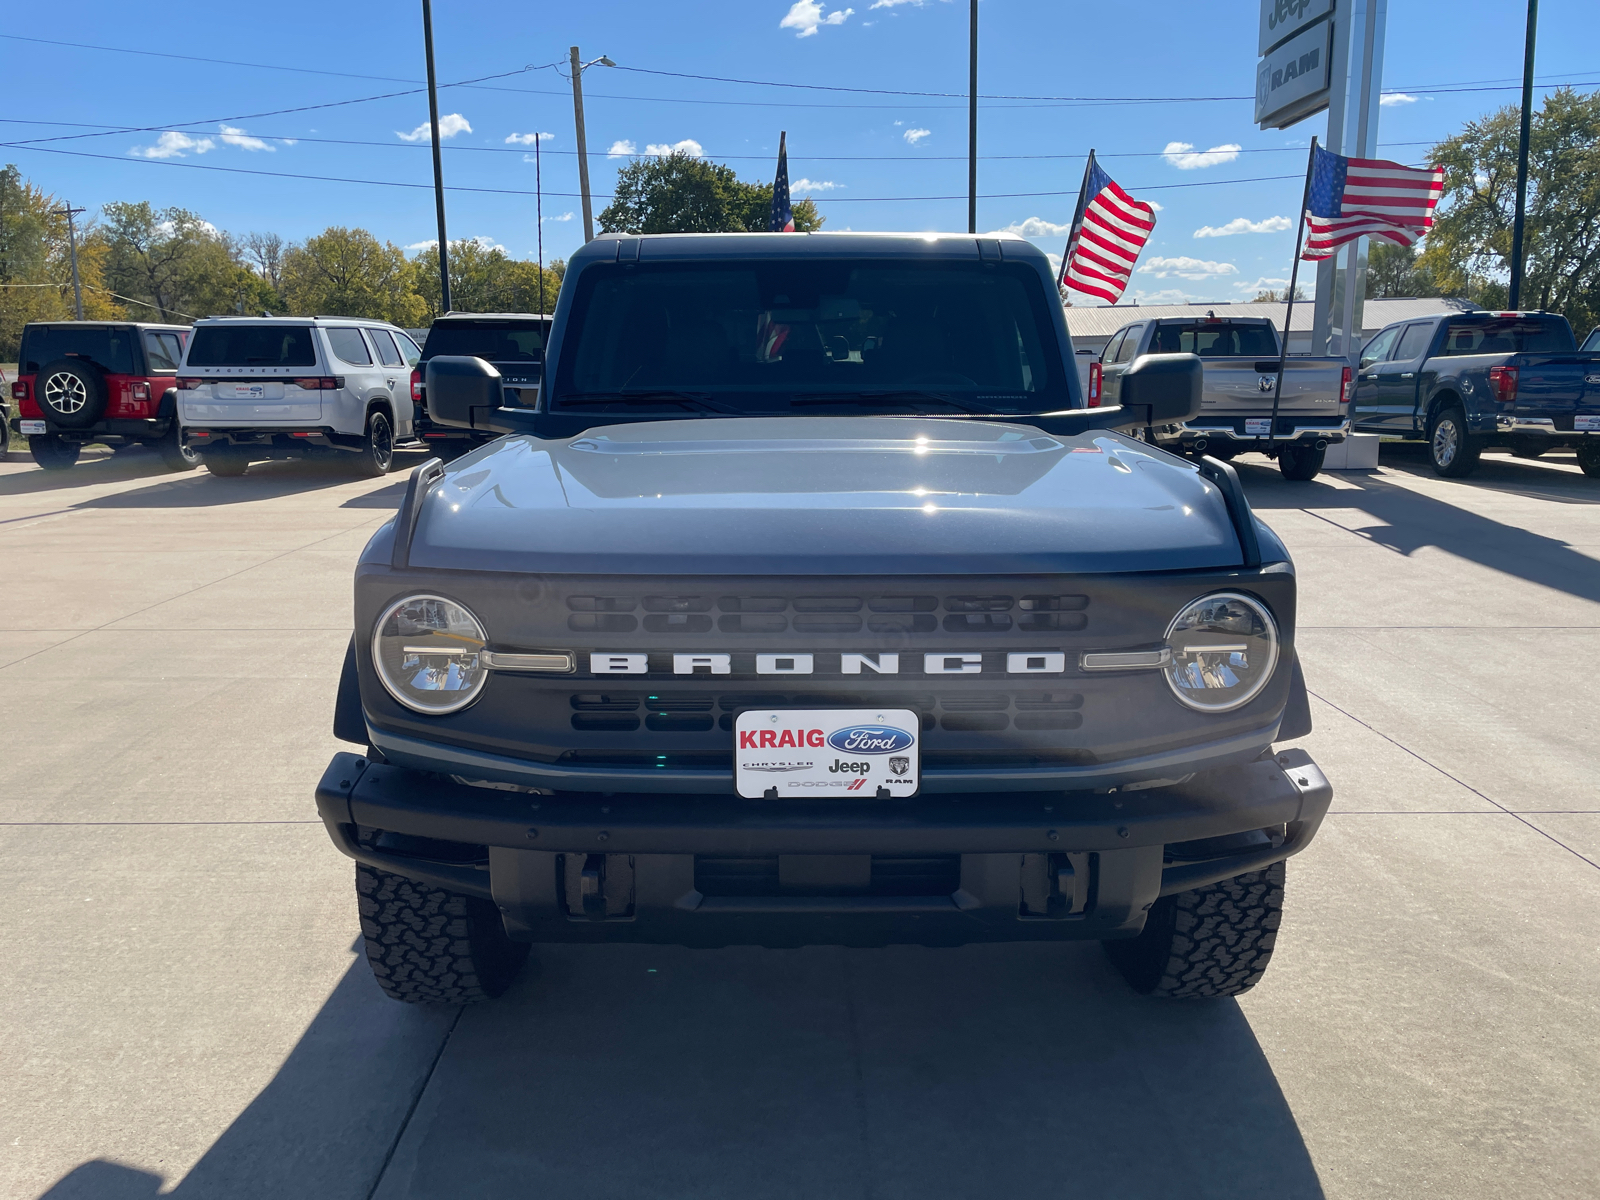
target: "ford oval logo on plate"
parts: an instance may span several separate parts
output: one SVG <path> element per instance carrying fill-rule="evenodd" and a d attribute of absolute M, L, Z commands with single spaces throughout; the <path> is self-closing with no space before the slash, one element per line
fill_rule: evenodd
<path fill-rule="evenodd" d="M 883 725 L 857 725 L 835 731 L 828 736 L 827 745 L 841 752 L 855 754 L 886 754 L 905 749 L 913 744 L 915 739 L 910 733 L 895 727 Z"/>

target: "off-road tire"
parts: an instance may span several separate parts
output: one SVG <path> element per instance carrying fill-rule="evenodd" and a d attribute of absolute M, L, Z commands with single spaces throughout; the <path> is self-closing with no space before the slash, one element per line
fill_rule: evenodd
<path fill-rule="evenodd" d="M 218 449 L 202 451 L 201 459 L 209 472 L 215 476 L 231 478 L 243 476 L 247 472 L 250 462 L 246 454 L 235 449 Z"/>
<path fill-rule="evenodd" d="M 81 443 L 66 440 L 55 434 L 30 435 L 28 441 L 30 453 L 37 465 L 46 470 L 64 470 L 73 466 L 79 458 Z"/>
<path fill-rule="evenodd" d="M 149 444 L 157 451 L 167 469 L 177 472 L 192 471 L 201 465 L 202 457 L 199 451 L 194 447 L 185 443 L 180 424 L 173 418 L 169 432 L 158 441 Z"/>
<path fill-rule="evenodd" d="M 47 363 L 35 374 L 34 396 L 48 417 L 58 428 L 83 429 L 92 426 L 101 419 L 106 409 L 109 393 L 104 373 L 97 365 L 82 359 L 64 357 Z"/>
<path fill-rule="evenodd" d="M 1286 480 L 1304 482 L 1314 480 L 1318 473 L 1322 470 L 1326 454 L 1326 447 L 1320 449 L 1308 446 L 1289 445 L 1281 448 L 1278 455 L 1280 471 Z"/>
<path fill-rule="evenodd" d="M 1575 451 L 1578 464 L 1585 475 L 1594 478 L 1600 478 L 1600 445 L 1586 438 L 1578 444 Z"/>
<path fill-rule="evenodd" d="M 1427 433 L 1429 459 L 1435 473 L 1444 478 L 1463 478 L 1477 468 L 1482 451 L 1482 442 L 1469 434 L 1464 411 L 1459 405 L 1452 405 L 1436 412 L 1429 423 Z"/>
<path fill-rule="evenodd" d="M 501 995 L 515 978 L 527 956 L 529 945 L 508 939 L 495 904 L 360 864 L 355 868 L 359 910 L 368 962 L 379 985 L 389 997 L 402 1002 L 460 1005 L 476 1003 Z"/>
<path fill-rule="evenodd" d="M 361 450 L 353 456 L 354 473 L 363 478 L 378 478 L 386 475 L 393 466 L 394 448 L 394 439 L 392 427 L 386 414 L 381 411 L 373 411 L 368 417 Z"/>
<path fill-rule="evenodd" d="M 1159 899 L 1151 909 L 1143 932 L 1134 939 L 1103 942 L 1107 956 L 1137 992 L 1168 998 L 1203 998 L 1239 995 L 1260 981 L 1271 959 L 1282 915 L 1286 864 L 1280 862 L 1264 869 Z"/>

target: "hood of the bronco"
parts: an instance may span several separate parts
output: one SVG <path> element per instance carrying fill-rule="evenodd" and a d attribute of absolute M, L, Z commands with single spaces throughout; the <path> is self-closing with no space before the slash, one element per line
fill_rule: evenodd
<path fill-rule="evenodd" d="M 456 461 L 422 506 L 409 559 L 415 567 L 526 572 L 725 574 L 1048 573 L 1196 569 L 1239 565 L 1241 553 L 1221 495 L 1192 464 L 1105 431 L 1059 438 L 1022 424 L 897 417 L 683 419 L 600 427 L 568 441 L 509 436 Z"/>

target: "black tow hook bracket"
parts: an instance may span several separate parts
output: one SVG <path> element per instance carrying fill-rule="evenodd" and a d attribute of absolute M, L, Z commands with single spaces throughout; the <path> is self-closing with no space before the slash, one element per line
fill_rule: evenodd
<path fill-rule="evenodd" d="M 589 921 L 604 921 L 607 915 L 605 890 L 606 858 L 605 854 L 588 854 L 580 875 L 580 894 L 583 914 Z"/>
<path fill-rule="evenodd" d="M 1021 865 L 1021 902 L 1019 915 L 1025 919 L 1046 919 L 1057 920 L 1082 916 L 1088 908 L 1091 892 L 1091 854 L 1084 852 L 1057 852 L 1042 854 L 1023 854 Z"/>

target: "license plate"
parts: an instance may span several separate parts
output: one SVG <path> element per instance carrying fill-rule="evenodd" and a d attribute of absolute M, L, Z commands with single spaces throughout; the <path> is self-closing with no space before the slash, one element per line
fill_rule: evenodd
<path fill-rule="evenodd" d="M 920 719 L 914 711 L 893 709 L 819 710 L 746 710 L 735 720 L 736 788 L 741 797 L 876 797 L 883 788 L 892 797 L 914 796 L 919 781 Z"/>
<path fill-rule="evenodd" d="M 259 400 L 266 399 L 268 394 L 266 384 L 243 384 L 235 383 L 214 385 L 214 395 L 219 398 L 250 400 Z"/>
<path fill-rule="evenodd" d="M 1271 419 L 1245 419 L 1245 434 L 1252 436 L 1269 436 L 1271 431 Z"/>
<path fill-rule="evenodd" d="M 44 435 L 48 432 L 45 420 L 22 420 L 19 422 L 20 432 L 24 435 Z"/>
<path fill-rule="evenodd" d="M 1600 415 L 1577 415 L 1574 424 L 1575 431 L 1584 432 L 1600 432 Z"/>

